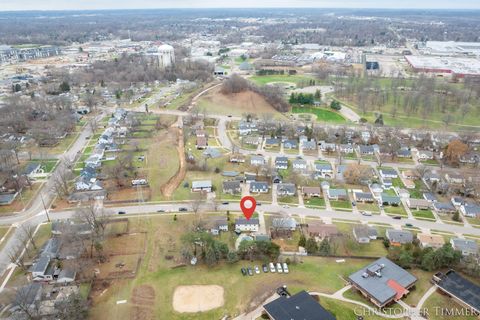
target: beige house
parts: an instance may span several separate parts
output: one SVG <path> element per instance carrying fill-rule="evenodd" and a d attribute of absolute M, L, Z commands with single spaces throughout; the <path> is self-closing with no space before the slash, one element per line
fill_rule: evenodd
<path fill-rule="evenodd" d="M 435 249 L 437 249 L 441 247 L 445 244 L 444 238 L 442 236 L 438 235 L 434 235 L 430 234 L 420 233 L 421 234 L 417 234 L 417 238 L 419 241 L 420 247 L 423 248 L 431 247 Z"/>

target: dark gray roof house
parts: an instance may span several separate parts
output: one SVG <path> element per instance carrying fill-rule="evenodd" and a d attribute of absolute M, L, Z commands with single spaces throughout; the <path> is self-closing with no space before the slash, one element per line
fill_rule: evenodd
<path fill-rule="evenodd" d="M 281 196 L 287 196 L 285 195 L 291 196 L 295 195 L 296 191 L 296 187 L 295 184 L 291 183 L 279 183 L 277 186 L 277 194 Z"/>
<path fill-rule="evenodd" d="M 312 296 L 305 291 L 302 291 L 290 297 L 282 296 L 275 300 L 263 306 L 269 318 L 273 320 L 335 320 L 336 318 L 319 304 Z"/>
<path fill-rule="evenodd" d="M 365 296 L 378 307 L 383 307 L 388 304 L 399 300 L 408 294 L 410 288 L 414 286 L 417 280 L 417 278 L 405 270 L 388 259 L 383 257 L 349 276 L 348 280 L 353 286 L 362 292 L 364 296 Z"/>
<path fill-rule="evenodd" d="M 480 287 L 476 284 L 467 279 L 462 277 L 453 270 L 449 270 L 444 274 L 438 273 L 434 275 L 433 279 L 436 286 L 442 291 L 448 295 L 456 299 L 473 310 L 478 314 L 480 313 Z"/>
<path fill-rule="evenodd" d="M 224 181 L 223 184 L 223 193 L 230 194 L 236 194 L 241 193 L 241 188 L 240 181 Z"/>
<path fill-rule="evenodd" d="M 258 182 L 254 181 L 250 183 L 250 192 L 257 193 L 267 193 L 269 189 L 269 187 L 268 183 L 264 182 Z"/>
<path fill-rule="evenodd" d="M 403 244 L 410 243 L 413 241 L 413 234 L 409 231 L 392 229 L 388 229 L 387 231 L 386 229 L 386 236 L 388 240 L 389 240 L 391 245 L 399 245 Z"/>
<path fill-rule="evenodd" d="M 384 205 L 389 205 L 396 206 L 400 205 L 401 202 L 400 197 L 396 196 L 392 196 L 385 193 L 382 193 L 381 196 L 381 203 Z"/>
<path fill-rule="evenodd" d="M 478 245 L 476 241 L 468 239 L 455 238 L 451 238 L 453 239 L 450 239 L 450 243 L 455 250 L 461 251 L 463 256 L 473 255 L 477 255 L 478 253 Z"/>

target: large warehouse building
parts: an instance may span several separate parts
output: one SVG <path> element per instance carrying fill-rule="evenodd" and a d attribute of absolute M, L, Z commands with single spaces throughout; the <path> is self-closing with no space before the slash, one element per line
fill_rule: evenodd
<path fill-rule="evenodd" d="M 416 56 L 408 55 L 404 57 L 414 71 L 419 72 L 446 74 L 450 74 L 459 78 L 468 77 L 480 77 L 480 59 L 475 58 L 453 57 L 422 56 Z"/>
<path fill-rule="evenodd" d="M 464 42 L 442 41 L 427 41 L 425 47 L 426 51 L 432 54 L 454 54 L 475 55 L 480 56 L 480 42 Z"/>

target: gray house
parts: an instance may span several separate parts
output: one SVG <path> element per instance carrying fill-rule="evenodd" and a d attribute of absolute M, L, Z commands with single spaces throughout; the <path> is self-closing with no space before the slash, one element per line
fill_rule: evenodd
<path fill-rule="evenodd" d="M 241 188 L 240 181 L 224 181 L 223 184 L 223 193 L 228 194 L 234 195 L 235 194 L 240 194 L 241 192 Z"/>
<path fill-rule="evenodd" d="M 269 187 L 268 183 L 264 182 L 258 182 L 254 181 L 250 183 L 250 192 L 255 193 L 268 193 L 269 189 Z"/>
<path fill-rule="evenodd" d="M 295 184 L 291 183 L 279 183 L 277 187 L 277 195 L 282 196 L 294 196 L 296 192 L 296 188 Z"/>
<path fill-rule="evenodd" d="M 403 244 L 412 243 L 413 241 L 413 234 L 409 231 L 400 230 L 392 229 L 387 229 L 386 232 L 386 236 L 392 246 L 399 246 Z"/>
<path fill-rule="evenodd" d="M 451 238 L 450 243 L 455 250 L 461 251 L 463 256 L 473 255 L 477 255 L 478 253 L 478 247 L 477 242 L 473 240 L 456 238 Z"/>
<path fill-rule="evenodd" d="M 391 303 L 399 300 L 408 294 L 410 289 L 415 285 L 417 278 L 405 270 L 388 259 L 383 257 L 349 276 L 348 280 L 355 288 L 361 292 L 364 296 L 378 307 L 383 307 Z"/>
<path fill-rule="evenodd" d="M 368 226 L 364 225 L 358 225 L 353 228 L 353 233 L 354 237 L 358 243 L 368 243 L 372 240 L 378 239 L 377 238 L 378 234 L 377 230 L 373 227 Z"/>

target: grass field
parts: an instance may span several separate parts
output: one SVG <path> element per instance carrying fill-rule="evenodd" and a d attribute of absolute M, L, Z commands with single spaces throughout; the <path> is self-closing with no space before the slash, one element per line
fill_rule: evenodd
<path fill-rule="evenodd" d="M 225 95 L 220 92 L 220 88 L 216 88 L 211 90 L 200 98 L 197 102 L 197 105 L 200 110 L 205 109 L 207 113 L 228 115 L 242 116 L 245 113 L 251 113 L 259 115 L 266 113 L 272 114 L 276 117 L 283 118 L 283 115 L 277 111 L 260 95 L 251 91 L 246 91 L 235 94 L 231 94 Z"/>
<path fill-rule="evenodd" d="M 240 272 L 241 267 L 261 264 L 261 261 L 248 262 L 244 261 L 233 264 L 223 264 L 212 267 L 208 267 L 201 265 L 195 267 L 189 266 L 174 269 L 174 260 L 165 260 L 165 255 L 172 255 L 179 258 L 182 246 L 179 238 L 188 226 L 188 221 L 191 217 L 184 215 L 178 215 L 178 221 L 173 221 L 172 216 L 165 216 L 137 219 L 131 219 L 130 232 L 147 231 L 147 251 L 136 278 L 111 282 L 109 287 L 102 294 L 98 293 L 92 296 L 93 306 L 90 314 L 92 319 L 131 319 L 133 315 L 140 312 L 156 319 L 218 319 L 226 315 L 235 316 L 249 308 L 257 306 L 279 286 L 286 285 L 293 291 L 306 290 L 332 293 L 342 288 L 345 284 L 342 279 L 367 264 L 372 260 L 356 259 L 348 259 L 348 263 L 336 263 L 334 258 L 306 257 L 302 258 L 303 263 L 291 265 L 289 274 L 262 274 L 251 277 L 243 277 Z M 174 311 L 172 305 L 173 290 L 180 285 L 192 285 L 194 284 L 214 284 L 223 286 L 225 290 L 225 305 L 221 308 L 198 314 L 180 314 Z M 148 305 L 139 305 L 132 296 L 134 289 L 146 286 L 153 288 L 154 296 Z M 341 310 L 335 303 L 329 305 L 332 310 Z M 126 299 L 126 304 L 117 305 L 116 301 Z"/>
<path fill-rule="evenodd" d="M 292 83 L 296 85 L 299 83 L 303 82 L 307 82 L 314 79 L 314 78 L 306 76 L 298 75 L 268 75 L 264 76 L 253 76 L 248 79 L 252 81 L 256 84 L 259 85 L 265 85 L 270 83 L 281 82 Z"/>
<path fill-rule="evenodd" d="M 324 108 L 304 107 L 293 107 L 292 109 L 292 113 L 305 114 L 314 114 L 316 117 L 316 121 L 320 122 L 339 123 L 345 123 L 346 119 L 341 115 L 340 114 L 330 110 Z"/>
<path fill-rule="evenodd" d="M 339 98 L 363 117 L 367 118 L 370 122 L 375 121 L 374 112 L 378 111 L 382 113 L 385 125 L 392 125 L 402 127 L 418 127 L 443 128 L 448 127 L 450 130 L 467 129 L 469 125 L 478 127 L 478 120 L 480 116 L 480 112 L 476 109 L 469 110 L 468 116 L 463 116 L 456 99 L 452 96 L 437 93 L 433 95 L 432 99 L 438 100 L 428 112 L 421 114 L 424 110 L 421 106 L 417 110 L 405 109 L 401 107 L 395 107 L 394 98 L 392 91 L 393 80 L 388 78 L 364 78 L 357 81 L 371 81 L 371 86 L 375 86 L 384 91 L 387 97 L 382 106 L 377 106 L 369 105 L 367 114 L 362 114 L 356 105 L 356 98 L 352 97 L 337 97 Z M 446 81 L 439 80 L 436 84 L 438 88 L 443 87 L 453 92 L 457 90 L 463 90 L 467 88 L 461 83 L 449 83 Z M 398 95 L 399 105 L 402 105 L 404 100 L 408 97 L 410 98 L 416 93 L 404 91 Z M 447 127 L 443 120 L 446 114 L 450 115 L 453 119 Z M 413 85 L 407 81 L 404 85 L 409 86 Z M 475 99 L 470 102 L 475 104 Z M 373 93 L 368 93 L 367 95 L 373 95 Z M 446 105 L 442 106 L 443 102 Z"/>

